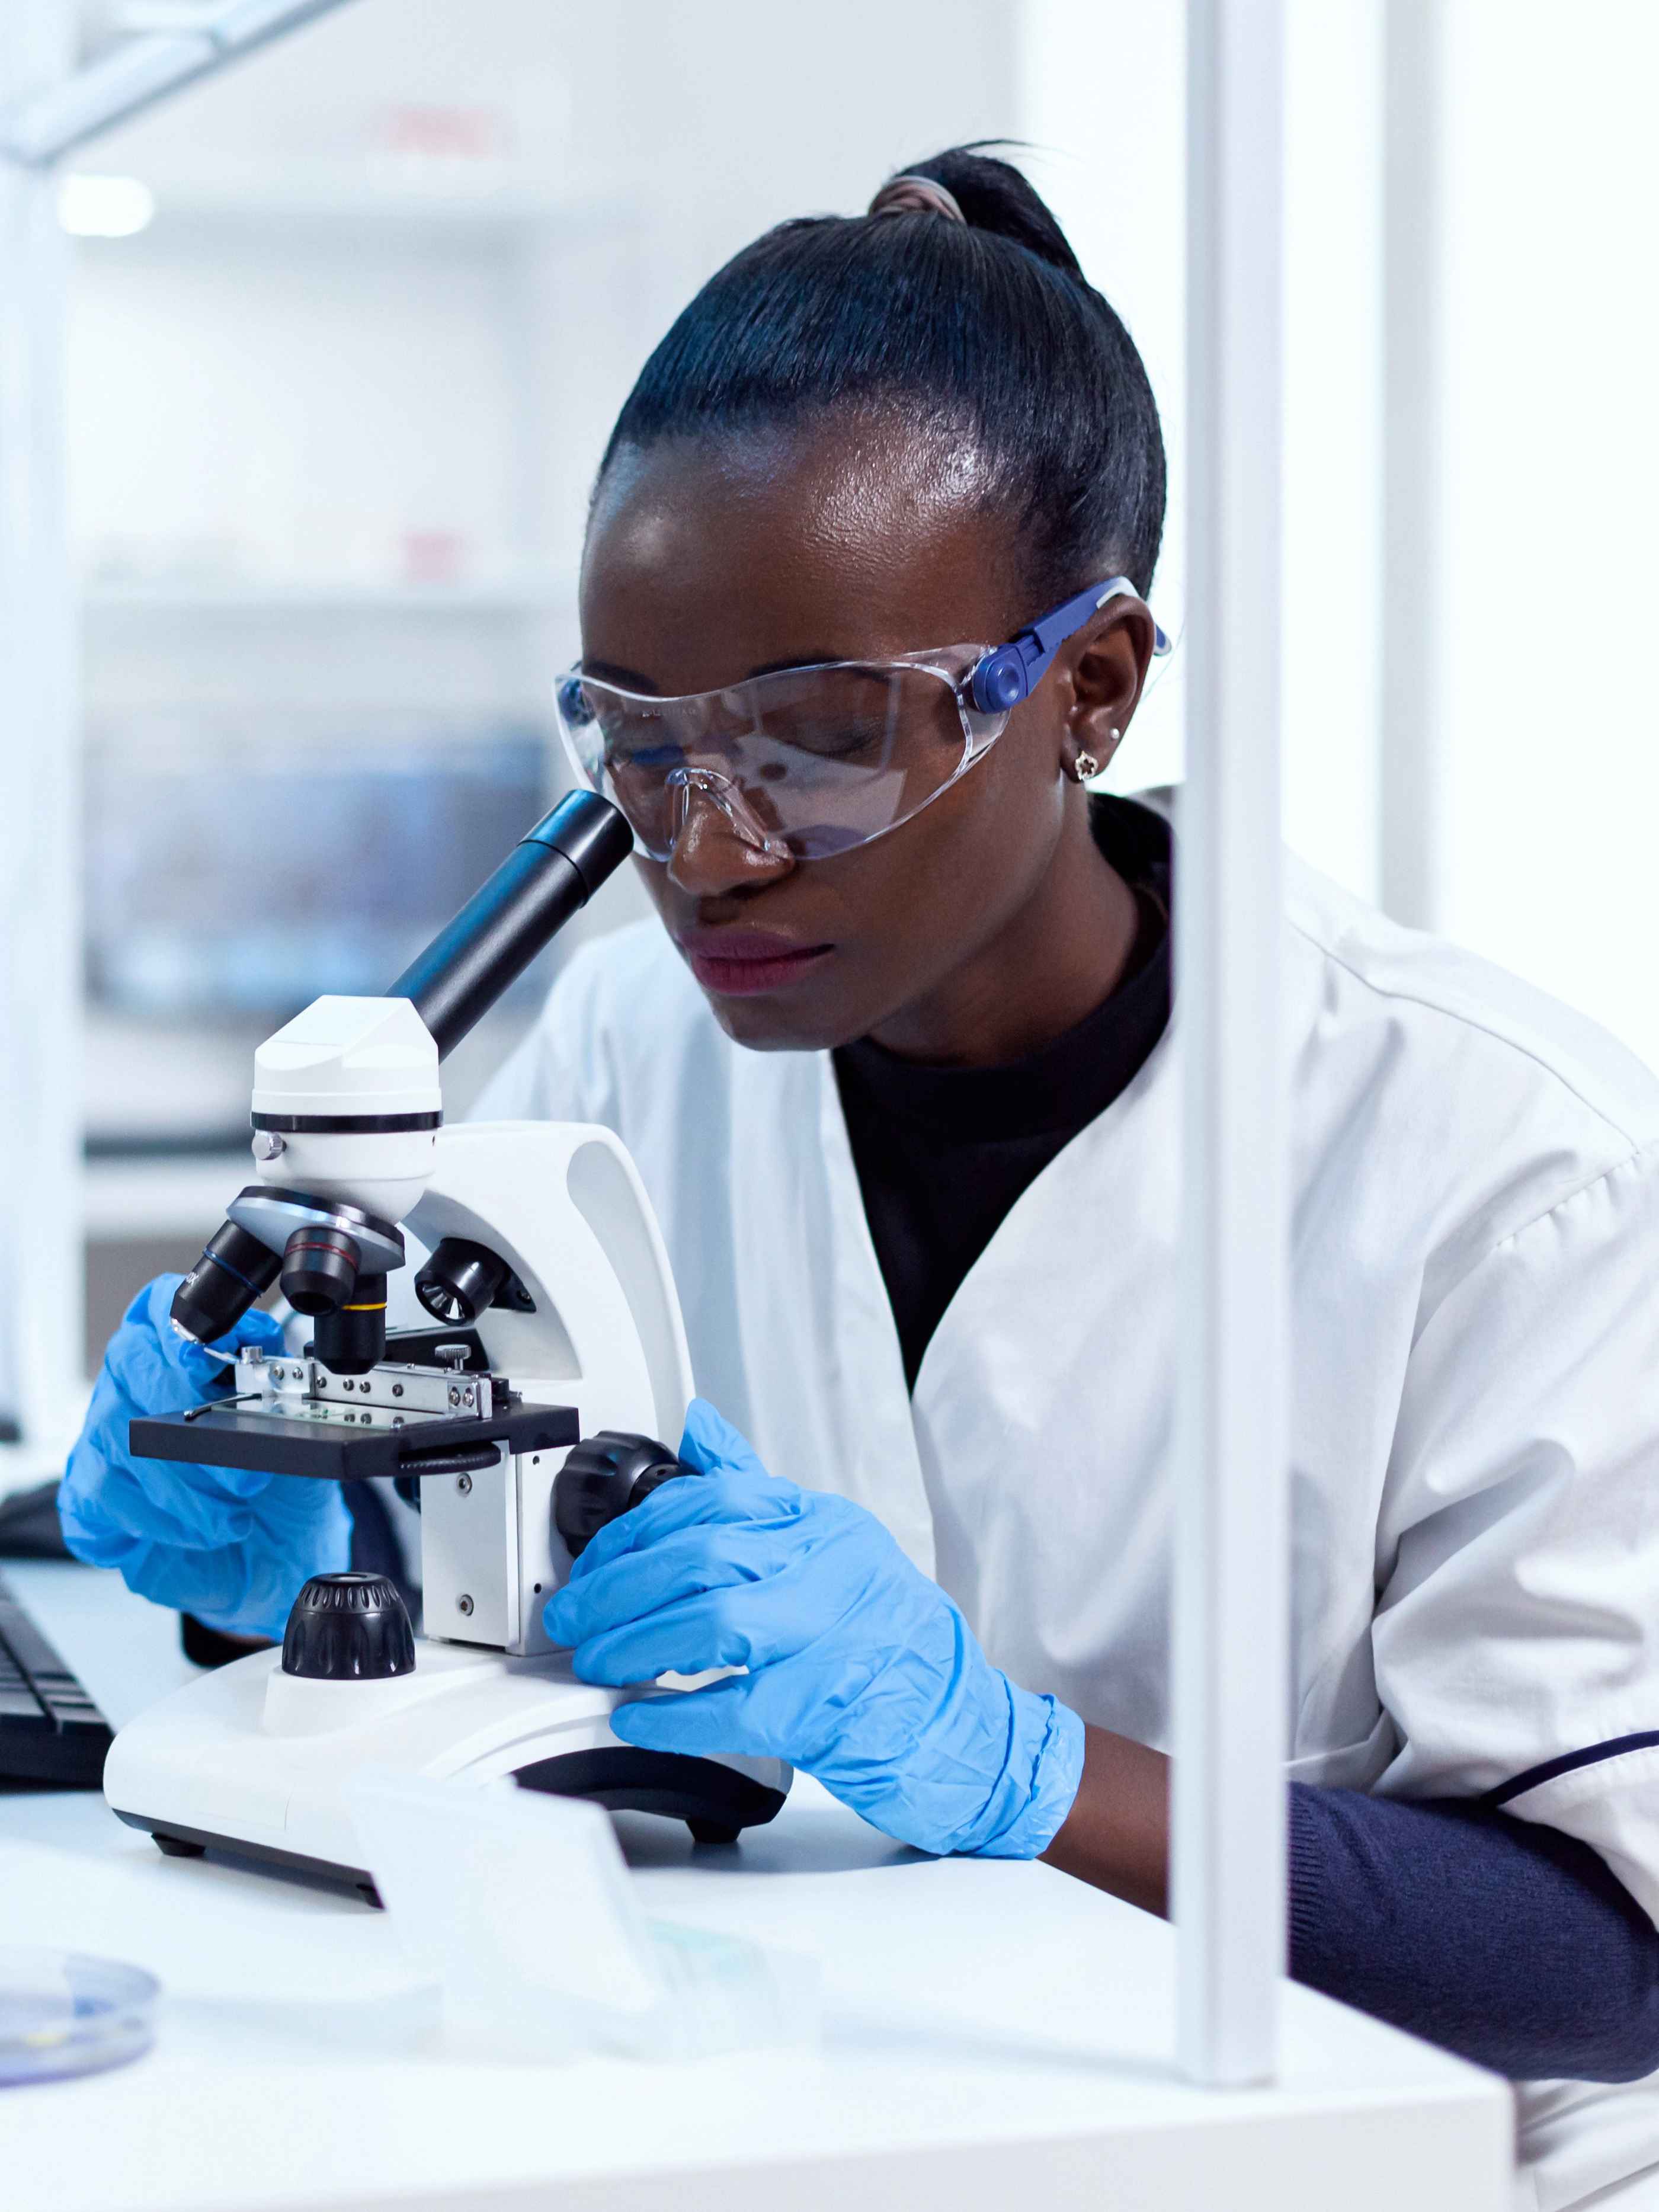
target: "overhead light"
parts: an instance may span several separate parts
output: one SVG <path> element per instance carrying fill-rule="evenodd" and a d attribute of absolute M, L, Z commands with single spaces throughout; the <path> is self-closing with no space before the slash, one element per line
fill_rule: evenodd
<path fill-rule="evenodd" d="M 76 236 L 119 238 L 135 235 L 149 225 L 155 213 L 155 198 L 149 187 L 137 179 L 125 176 L 70 173 L 62 179 L 58 199 L 59 219 L 64 231 Z"/>

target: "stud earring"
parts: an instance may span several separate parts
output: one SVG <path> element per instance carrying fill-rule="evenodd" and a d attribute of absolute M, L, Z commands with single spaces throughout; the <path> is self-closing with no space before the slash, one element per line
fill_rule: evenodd
<path fill-rule="evenodd" d="M 1085 750 L 1076 756 L 1068 771 L 1073 781 L 1081 785 L 1099 774 L 1103 764 L 1093 753 Z M 1121 738 L 1121 732 L 1115 727 L 1109 732 L 1107 744 L 1107 760 L 1110 758 Z"/>

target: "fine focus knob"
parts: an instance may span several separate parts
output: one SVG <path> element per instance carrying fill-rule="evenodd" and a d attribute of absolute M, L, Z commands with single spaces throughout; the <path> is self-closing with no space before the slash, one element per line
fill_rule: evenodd
<path fill-rule="evenodd" d="M 282 1671 L 305 1679 L 338 1680 L 378 1680 L 411 1673 L 415 1667 L 414 1638 L 409 1614 L 394 1583 L 385 1576 L 357 1571 L 317 1576 L 306 1582 L 291 1608 L 283 1643 Z"/>
<path fill-rule="evenodd" d="M 697 1474 L 661 1442 L 635 1433 L 602 1431 L 576 1444 L 569 1452 L 555 1481 L 553 1498 L 553 1523 L 573 1558 L 578 1557 L 601 1528 L 641 1503 L 665 1481 Z"/>

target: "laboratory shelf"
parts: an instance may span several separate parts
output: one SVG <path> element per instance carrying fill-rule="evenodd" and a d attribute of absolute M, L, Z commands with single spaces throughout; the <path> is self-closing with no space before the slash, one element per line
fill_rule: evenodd
<path fill-rule="evenodd" d="M 253 1176 L 252 1162 L 244 1146 L 234 1152 L 182 1158 L 120 1157 L 90 1160 L 85 1165 L 82 1186 L 84 1231 L 88 1240 L 112 1242 L 167 1236 L 204 1238 L 216 1227 L 228 1200 Z"/>
<path fill-rule="evenodd" d="M 143 172 L 156 198 L 154 221 L 141 234 L 112 240 L 94 237 L 76 240 L 78 251 L 131 252 L 171 246 L 228 229 L 280 228 L 289 243 L 325 247 L 362 233 L 402 233 L 415 240 L 458 236 L 514 242 L 554 230 L 574 235 L 612 229 L 636 219 L 638 204 L 627 194 L 591 191 L 583 179 L 537 181 L 507 173 L 480 173 L 458 163 L 446 174 L 439 163 L 400 173 L 395 161 L 378 172 L 373 163 L 295 161 L 276 171 L 217 169 L 210 179 Z"/>
<path fill-rule="evenodd" d="M 201 614 L 422 614 L 509 616 L 545 613 L 571 602 L 574 582 L 549 584 L 529 578 L 471 584 L 358 584 L 346 581 L 94 582 L 83 587 L 82 603 L 88 613 L 120 612 Z"/>

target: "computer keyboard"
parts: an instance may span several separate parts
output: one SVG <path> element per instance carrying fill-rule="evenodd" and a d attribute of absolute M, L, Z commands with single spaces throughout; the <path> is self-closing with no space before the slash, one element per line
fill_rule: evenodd
<path fill-rule="evenodd" d="M 0 1576 L 0 1779 L 41 1780 L 95 1788 L 100 1784 L 105 1756 L 112 1737 L 109 1725 L 76 1678 L 22 1608 Z"/>

